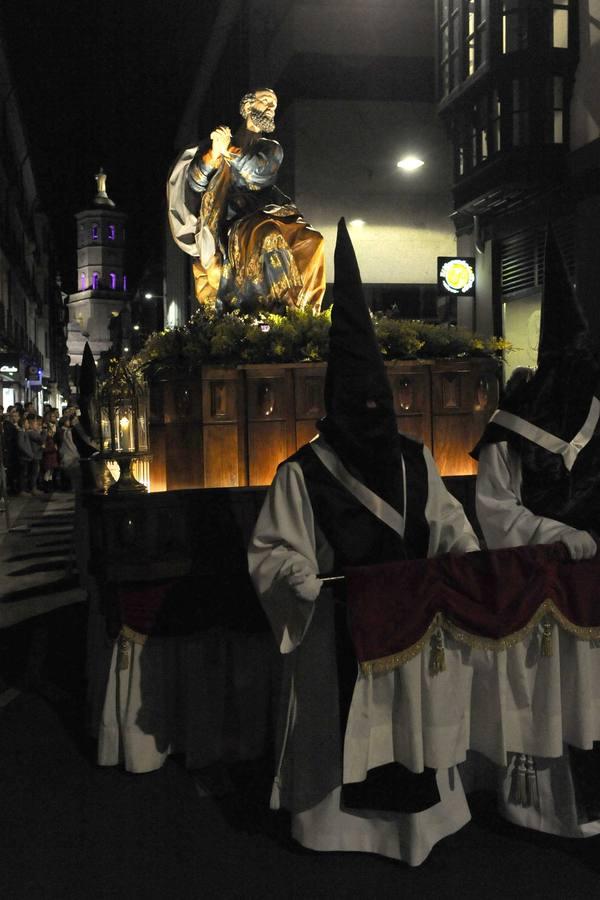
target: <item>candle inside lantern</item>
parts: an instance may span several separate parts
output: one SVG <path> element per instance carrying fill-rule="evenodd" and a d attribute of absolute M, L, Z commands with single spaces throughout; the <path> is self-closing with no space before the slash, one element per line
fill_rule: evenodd
<path fill-rule="evenodd" d="M 132 450 L 132 437 L 130 427 L 130 418 L 124 414 L 119 418 L 119 442 L 121 450 L 127 452 Z"/>

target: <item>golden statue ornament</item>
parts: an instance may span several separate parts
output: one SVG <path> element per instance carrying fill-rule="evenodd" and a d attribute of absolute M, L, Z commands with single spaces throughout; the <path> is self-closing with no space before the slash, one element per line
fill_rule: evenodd
<path fill-rule="evenodd" d="M 259 310 L 281 312 L 288 306 L 319 311 L 325 288 L 323 237 L 304 220 L 295 204 L 275 184 L 283 156 L 281 144 L 267 136 L 274 130 L 277 98 L 273 90 L 265 88 L 251 91 L 243 96 L 240 103 L 241 125 L 233 137 L 229 126 L 221 125 L 214 129 L 208 141 L 184 151 L 170 173 L 167 188 L 169 222 L 174 239 L 179 247 L 194 258 L 193 267 L 196 295 L 199 302 L 220 312 L 238 309 L 249 312 Z"/>

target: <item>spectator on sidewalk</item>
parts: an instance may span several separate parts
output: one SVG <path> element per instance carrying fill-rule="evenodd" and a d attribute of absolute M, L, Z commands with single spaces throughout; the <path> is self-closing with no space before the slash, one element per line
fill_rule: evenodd
<path fill-rule="evenodd" d="M 59 461 L 58 448 L 56 440 L 56 426 L 51 420 L 51 416 L 48 412 L 44 418 L 46 433 L 46 438 L 44 444 L 41 463 L 41 486 L 45 492 L 50 492 L 56 488 L 55 476 L 59 466 Z"/>
<path fill-rule="evenodd" d="M 21 491 L 19 458 L 18 443 L 18 434 L 20 426 L 18 410 L 12 405 L 8 409 L 2 424 L 3 436 L 4 464 L 6 469 L 7 485 L 7 489 L 10 494 L 17 494 Z"/>
<path fill-rule="evenodd" d="M 79 452 L 74 441 L 72 424 L 74 416 L 72 412 L 71 414 L 66 414 L 62 417 L 59 431 L 60 437 L 58 443 L 58 447 L 62 485 L 64 490 L 74 489 L 79 479 Z"/>
<path fill-rule="evenodd" d="M 30 464 L 33 460 L 33 455 L 30 441 L 28 435 L 30 424 L 29 418 L 19 418 L 17 437 L 17 443 L 19 466 L 19 494 L 24 495 L 31 495 L 31 490 L 29 487 L 29 470 Z"/>
<path fill-rule="evenodd" d="M 30 412 L 26 416 L 29 426 L 26 435 L 30 445 L 30 459 L 27 472 L 27 491 L 35 495 L 42 495 L 43 493 L 39 488 L 38 482 L 40 473 L 40 469 L 46 438 L 46 431 L 42 427 L 43 420 L 41 416 Z"/>

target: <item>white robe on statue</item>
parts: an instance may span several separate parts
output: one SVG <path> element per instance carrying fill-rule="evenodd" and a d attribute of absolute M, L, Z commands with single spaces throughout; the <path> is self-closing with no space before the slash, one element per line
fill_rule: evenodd
<path fill-rule="evenodd" d="M 440 802 L 423 812 L 408 814 L 392 812 L 340 809 L 343 756 L 346 770 L 353 769 L 353 739 L 348 728 L 343 749 L 339 731 L 338 683 L 334 626 L 334 601 L 331 591 L 324 586 L 314 602 L 299 599 L 285 581 L 295 563 L 308 564 L 313 574 L 332 572 L 334 554 L 314 517 L 302 469 L 296 461 L 280 465 L 261 512 L 249 548 L 250 573 L 269 620 L 281 653 L 285 655 L 277 753 L 278 764 L 271 805 L 292 811 L 292 834 L 302 845 L 315 850 L 373 852 L 419 866 L 437 841 L 463 827 L 471 818 L 457 769 L 437 771 Z M 430 526 L 428 555 L 477 550 L 479 545 L 460 504 L 447 492 L 429 451 L 424 447 L 429 490 L 424 514 Z M 387 730 L 391 742 L 394 701 L 393 672 L 379 676 L 390 682 Z M 363 695 L 355 688 L 348 721 L 359 716 Z M 338 459 L 321 436 L 317 445 L 334 460 Z"/>
<path fill-rule="evenodd" d="M 505 442 L 485 444 L 480 451 L 477 481 L 477 515 L 488 549 L 494 549 L 556 542 L 572 534 L 575 529 L 559 521 L 536 514 L 523 505 L 521 498 L 521 464 L 519 455 Z M 500 810 L 505 817 L 516 824 L 544 832 L 569 837 L 584 837 L 600 833 L 600 820 L 587 818 L 577 802 L 567 747 L 561 757 L 554 758 L 534 757 L 539 802 L 524 807 L 512 801 L 511 794 L 516 757 L 502 773 L 499 798 Z"/>

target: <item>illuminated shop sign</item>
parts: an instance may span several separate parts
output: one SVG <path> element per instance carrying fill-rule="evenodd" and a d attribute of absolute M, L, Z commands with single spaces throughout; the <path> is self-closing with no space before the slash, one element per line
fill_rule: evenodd
<path fill-rule="evenodd" d="M 34 365 L 27 366 L 26 375 L 27 379 L 30 386 L 41 385 L 43 377 L 43 370 Z"/>
<path fill-rule="evenodd" d="M 438 289 L 443 293 L 465 296 L 473 296 L 475 292 L 475 259 L 471 257 L 438 257 Z"/>
<path fill-rule="evenodd" d="M 20 359 L 18 354 L 0 354 L 0 377 L 3 375 L 12 376 L 17 375 L 20 371 Z"/>

